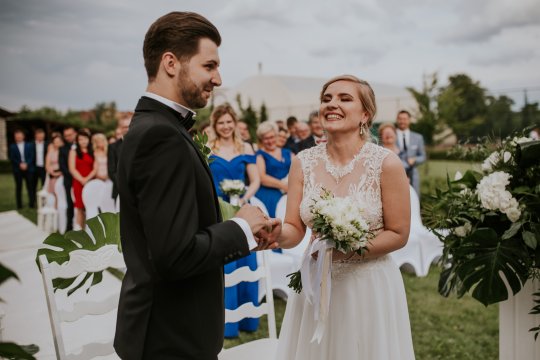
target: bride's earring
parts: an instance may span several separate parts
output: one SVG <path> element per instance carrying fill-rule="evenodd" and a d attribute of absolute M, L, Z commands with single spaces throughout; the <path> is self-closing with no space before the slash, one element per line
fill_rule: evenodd
<path fill-rule="evenodd" d="M 361 123 L 360 126 L 360 135 L 364 135 L 364 123 Z"/>

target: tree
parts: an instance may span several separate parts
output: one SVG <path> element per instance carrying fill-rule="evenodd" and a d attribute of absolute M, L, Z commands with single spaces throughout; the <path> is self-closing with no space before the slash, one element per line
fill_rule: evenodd
<path fill-rule="evenodd" d="M 268 118 L 266 106 L 264 102 L 261 105 L 259 116 L 260 122 L 261 123 L 268 120 Z"/>
<path fill-rule="evenodd" d="M 248 126 L 249 131 L 252 138 L 256 138 L 256 130 L 259 123 L 259 119 L 256 112 L 253 108 L 250 99 L 248 102 L 248 106 L 245 108 L 243 107 L 242 102 L 241 95 L 237 94 L 236 100 L 240 111 L 240 120 L 245 121 Z"/>
<path fill-rule="evenodd" d="M 116 125 L 116 114 L 117 112 L 116 103 L 113 101 L 109 103 L 105 102 L 100 102 L 96 104 L 93 110 L 94 118 L 95 123 L 99 126 L 103 126 L 107 129 L 111 128 L 112 130 Z"/>
<path fill-rule="evenodd" d="M 425 140 L 426 144 L 431 145 L 433 142 L 433 138 L 439 127 L 440 122 L 436 107 L 437 85 L 438 81 L 436 73 L 429 75 L 429 79 L 424 78 L 422 90 L 420 91 L 408 86 L 407 89 L 415 99 L 418 105 L 418 113 L 416 114 L 417 122 L 411 125 L 412 129 L 422 134 Z"/>
<path fill-rule="evenodd" d="M 490 133 L 494 136 L 503 138 L 511 134 L 511 133 L 519 128 L 519 126 L 516 121 L 517 120 L 511 108 L 515 101 L 503 95 L 497 98 L 492 96 L 487 96 L 487 109 L 486 134 Z"/>

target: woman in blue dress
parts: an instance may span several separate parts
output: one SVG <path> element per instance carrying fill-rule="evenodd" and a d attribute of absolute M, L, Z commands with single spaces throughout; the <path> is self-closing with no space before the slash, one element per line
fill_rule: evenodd
<path fill-rule="evenodd" d="M 277 125 L 267 121 L 260 124 L 257 130 L 257 134 L 260 150 L 257 151 L 257 165 L 261 181 L 261 185 L 255 196 L 264 203 L 268 211 L 270 217 L 274 218 L 277 204 L 281 197 L 287 192 L 288 188 L 287 179 L 292 159 L 295 155 L 288 149 L 278 147 L 276 142 L 278 133 Z"/>
<path fill-rule="evenodd" d="M 260 184 L 259 174 L 257 169 L 255 155 L 251 146 L 241 140 L 236 128 L 237 118 L 233 109 L 227 103 L 215 108 L 211 115 L 211 124 L 213 131 L 213 135 L 209 142 L 209 146 L 212 150 L 210 168 L 217 193 L 223 200 L 229 201 L 229 196 L 222 191 L 220 184 L 223 180 L 240 180 L 246 183 L 246 173 L 249 180 L 249 185 L 240 200 L 240 205 L 246 203 L 256 192 Z M 225 308 L 230 309 L 235 309 L 244 303 L 251 302 L 258 306 L 258 282 L 243 282 L 235 286 L 225 288 Z M 248 318 L 236 323 L 225 323 L 225 337 L 230 338 L 238 336 L 239 330 L 248 331 L 257 331 L 259 319 Z M 226 275 L 243 266 L 248 266 L 252 271 L 257 269 L 257 260 L 255 252 L 245 257 L 225 265 L 224 270 Z"/>

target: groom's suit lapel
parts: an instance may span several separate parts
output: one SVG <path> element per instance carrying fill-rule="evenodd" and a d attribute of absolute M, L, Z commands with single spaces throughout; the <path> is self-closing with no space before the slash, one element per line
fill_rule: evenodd
<path fill-rule="evenodd" d="M 211 185 L 214 199 L 218 222 L 222 221 L 220 208 L 216 190 L 213 185 L 213 178 L 205 158 L 203 156 L 187 131 L 186 127 L 183 125 L 184 119 L 180 113 L 156 100 L 142 96 L 138 103 L 135 111 L 156 111 L 162 114 L 178 129 L 180 133 L 185 139 L 194 149 L 205 171 L 209 178 Z M 192 127 L 190 123 L 189 127 Z"/>

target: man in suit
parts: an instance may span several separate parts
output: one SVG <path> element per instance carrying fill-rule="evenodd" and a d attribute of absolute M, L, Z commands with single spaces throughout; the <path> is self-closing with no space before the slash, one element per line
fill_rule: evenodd
<path fill-rule="evenodd" d="M 48 147 L 48 143 L 45 139 L 45 130 L 39 128 L 34 131 L 34 138 L 35 160 L 35 170 L 33 182 L 33 190 L 35 195 L 38 188 L 38 182 L 40 182 L 40 188 L 42 188 L 45 182 L 46 178 L 46 173 L 45 164 L 47 153 Z"/>
<path fill-rule="evenodd" d="M 326 139 L 319 117 L 318 111 L 313 111 L 309 117 L 308 124 L 312 134 L 305 139 L 300 141 L 297 147 L 299 152 L 306 149 L 310 148 L 322 143 L 326 143 Z"/>
<path fill-rule="evenodd" d="M 406 172 L 411 184 L 415 190 L 418 196 L 420 196 L 420 178 L 417 166 L 425 162 L 426 156 L 424 145 L 424 140 L 421 134 L 414 132 L 409 129 L 411 120 L 411 116 L 409 112 L 405 110 L 402 110 L 398 113 L 396 122 L 397 124 L 397 145 L 404 155 L 405 159 L 409 166 L 406 170 Z"/>
<path fill-rule="evenodd" d="M 111 180 L 113 184 L 112 193 L 112 198 L 116 200 L 118 196 L 117 183 L 117 169 L 119 156 L 121 151 L 123 142 L 123 138 L 128 131 L 131 120 L 131 116 L 123 118 L 119 120 L 118 125 L 116 131 L 120 136 L 115 143 L 109 145 L 107 154 L 108 156 L 107 166 L 108 168 L 108 175 Z"/>
<path fill-rule="evenodd" d="M 209 168 L 188 132 L 194 122 L 192 109 L 204 108 L 215 87 L 221 85 L 218 50 L 221 40 L 218 30 L 205 18 L 195 13 L 173 12 L 158 19 L 150 27 L 145 37 L 143 51 L 148 80 L 147 91 L 137 104 L 129 131 L 124 138 L 118 166 L 118 179 L 120 202 L 120 229 L 123 253 L 127 269 L 122 285 L 118 311 L 115 341 L 115 348 L 121 359 L 176 359 L 215 360 L 222 347 L 224 330 L 223 265 L 249 254 L 250 249 L 277 248 L 276 238 L 281 229 L 280 219 L 267 219 L 257 207 L 246 205 L 231 220 L 222 222 L 217 198 Z M 270 234 L 262 228 L 273 228 Z"/>
<path fill-rule="evenodd" d="M 35 155 L 32 143 L 25 142 L 25 135 L 23 131 L 19 129 L 14 131 L 14 143 L 10 144 L 9 149 L 8 156 L 12 165 L 12 169 L 16 187 L 16 200 L 18 209 L 22 209 L 22 183 L 25 181 L 29 200 L 29 205 L 32 209 L 35 205 L 35 194 L 33 186 L 33 181 L 35 169 Z"/>
<path fill-rule="evenodd" d="M 66 209 L 66 231 L 72 230 L 73 228 L 74 207 L 73 200 L 71 195 L 72 185 L 72 176 L 69 170 L 68 160 L 70 151 L 75 141 L 77 134 L 73 126 L 67 126 L 63 131 L 64 145 L 59 150 L 59 167 L 61 172 L 63 176 L 63 180 L 66 197 L 67 208 Z"/>
<path fill-rule="evenodd" d="M 297 135 L 297 131 L 296 126 L 297 128 L 298 121 L 295 116 L 291 116 L 287 118 L 286 122 L 289 133 L 289 137 L 285 143 L 284 148 L 286 148 L 290 150 L 294 153 L 296 154 L 298 152 L 297 145 L 300 140 Z"/>

